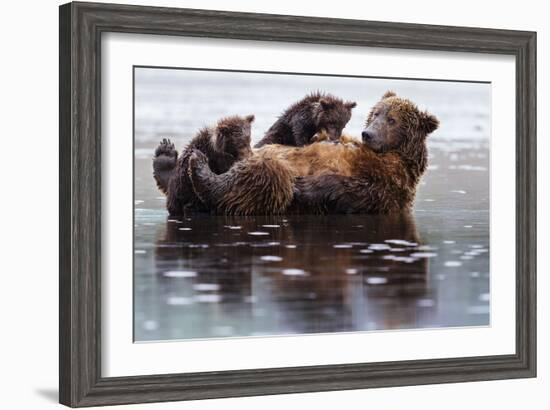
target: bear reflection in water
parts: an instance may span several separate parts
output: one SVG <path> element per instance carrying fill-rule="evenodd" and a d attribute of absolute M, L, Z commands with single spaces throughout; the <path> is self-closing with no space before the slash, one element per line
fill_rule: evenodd
<path fill-rule="evenodd" d="M 428 314 L 435 298 L 430 293 L 426 247 L 418 236 L 413 216 L 409 213 L 387 215 L 270 216 L 242 217 L 195 215 L 191 218 L 169 219 L 156 244 L 155 267 L 158 282 L 167 297 L 186 305 L 180 315 L 196 315 L 201 326 L 185 330 L 185 337 L 214 337 L 216 333 L 207 329 L 229 326 L 227 335 L 236 336 L 390 329 L 415 327 L 420 315 Z M 417 310 L 427 299 L 432 304 Z M 211 309 L 213 303 L 220 308 Z"/>

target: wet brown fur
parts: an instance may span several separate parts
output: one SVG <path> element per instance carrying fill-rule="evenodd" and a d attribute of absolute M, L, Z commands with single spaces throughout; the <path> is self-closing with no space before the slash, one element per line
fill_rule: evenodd
<path fill-rule="evenodd" d="M 252 152 L 250 145 L 251 123 L 254 119 L 253 114 L 246 117 L 234 116 L 220 119 L 215 127 L 206 127 L 200 130 L 187 146 L 179 157 L 172 143 L 168 140 L 163 140 L 157 148 L 153 162 L 154 177 L 158 187 L 167 197 L 167 209 L 171 215 L 180 215 L 188 211 L 204 211 L 208 210 L 196 195 L 192 187 L 187 170 L 191 154 L 195 151 L 201 152 L 206 156 L 208 165 L 214 173 L 221 174 L 229 170 L 234 163 L 250 156 Z"/>
<path fill-rule="evenodd" d="M 291 212 L 306 213 L 386 213 L 410 209 L 413 203 L 417 185 L 427 166 L 426 136 L 438 127 L 438 121 L 434 116 L 420 110 L 411 102 L 388 91 L 369 113 L 363 134 L 363 143 L 346 137 L 343 143 L 318 142 L 304 147 L 291 147 L 279 145 L 268 145 L 257 150 L 251 158 L 239 162 L 226 173 L 219 176 L 209 170 L 204 156 L 196 155 L 191 157 L 189 170 L 196 192 L 206 205 L 216 212 L 228 214 L 271 214 Z M 289 195 L 291 189 L 294 195 Z"/>

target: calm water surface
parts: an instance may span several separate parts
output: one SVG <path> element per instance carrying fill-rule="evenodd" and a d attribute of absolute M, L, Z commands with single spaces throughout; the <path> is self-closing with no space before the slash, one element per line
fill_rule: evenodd
<path fill-rule="evenodd" d="M 165 199 L 156 189 L 151 174 L 151 156 L 160 137 L 170 136 L 181 148 L 199 127 L 229 113 L 257 113 L 254 138 L 258 140 L 279 111 L 305 92 L 287 77 L 232 77 L 229 83 L 223 73 L 207 77 L 203 73 L 145 70 L 136 74 L 134 313 L 134 335 L 136 341 L 221 337 L 228 337 L 488 325 L 490 307 L 489 282 L 489 169 L 490 96 L 487 85 L 369 80 L 355 114 L 346 131 L 353 135 L 359 135 L 364 115 L 386 87 L 390 88 L 430 108 L 442 121 L 442 128 L 429 139 L 430 167 L 419 188 L 414 213 L 384 216 L 355 215 L 231 217 L 196 215 L 172 221 L 165 212 Z M 335 79 L 324 83 L 330 92 L 352 99 L 362 88 L 342 80 Z M 211 89 L 221 83 L 225 84 L 225 100 L 245 98 L 246 103 L 222 104 Z M 257 89 L 260 84 L 269 84 L 270 101 Z M 201 104 L 188 104 L 191 97 L 200 98 Z"/>

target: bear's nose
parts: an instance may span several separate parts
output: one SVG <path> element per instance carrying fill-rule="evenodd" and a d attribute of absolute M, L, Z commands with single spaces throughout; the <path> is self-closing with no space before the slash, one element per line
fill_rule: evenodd
<path fill-rule="evenodd" d="M 363 131 L 362 132 L 362 138 L 364 141 L 372 139 L 374 136 L 372 132 L 365 130 Z"/>

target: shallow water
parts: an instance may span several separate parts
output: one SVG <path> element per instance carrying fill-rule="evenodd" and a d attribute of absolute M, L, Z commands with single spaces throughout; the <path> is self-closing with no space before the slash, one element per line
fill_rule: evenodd
<path fill-rule="evenodd" d="M 489 325 L 489 121 L 487 88 L 445 83 L 399 82 L 369 83 L 374 91 L 363 94 L 366 101 L 376 101 L 379 89 L 391 88 L 427 105 L 442 121 L 442 128 L 429 139 L 430 166 L 419 187 L 413 214 L 385 216 L 364 215 L 229 217 L 198 215 L 171 221 L 167 216 L 164 197 L 156 189 L 151 174 L 151 156 L 160 136 L 172 136 L 181 148 L 207 117 L 220 118 L 228 108 L 212 102 L 208 116 L 201 108 L 178 116 L 173 107 L 183 107 L 191 94 L 205 98 L 213 93 L 200 81 L 185 83 L 184 91 L 165 85 L 184 80 L 171 73 L 165 77 L 145 72 L 143 78 L 136 76 L 135 232 L 134 279 L 134 336 L 137 341 L 314 333 Z M 285 92 L 295 85 L 279 83 L 280 93 L 268 103 L 263 98 L 262 111 L 277 112 L 287 105 Z M 260 115 L 256 112 L 260 129 L 255 134 L 256 141 L 271 121 L 268 114 Z M 352 92 L 347 85 L 335 81 L 330 91 L 345 97 Z M 348 132 L 358 136 L 362 121 L 360 113 L 350 124 Z M 262 96 L 245 87 L 248 99 L 259 102 Z M 254 107 L 234 106 L 236 113 L 247 114 Z M 208 84 L 215 85 L 221 80 L 214 75 Z M 270 89 L 277 85 L 270 79 Z"/>

